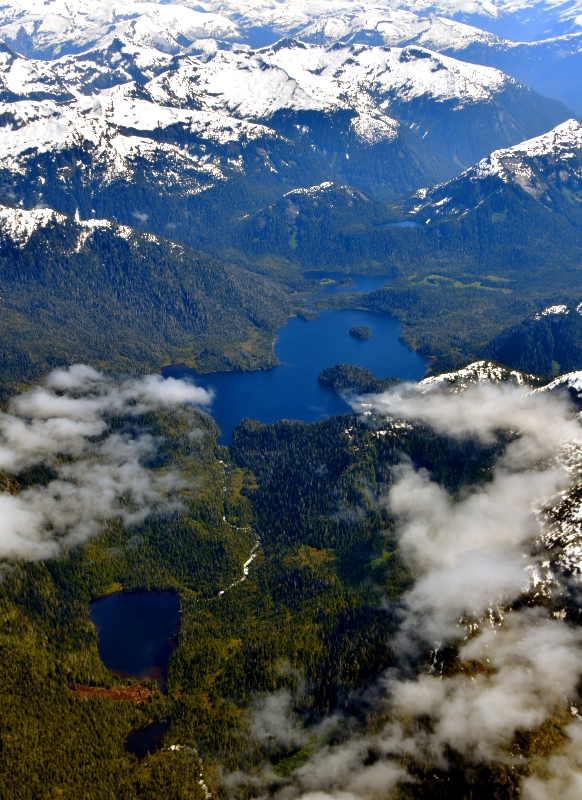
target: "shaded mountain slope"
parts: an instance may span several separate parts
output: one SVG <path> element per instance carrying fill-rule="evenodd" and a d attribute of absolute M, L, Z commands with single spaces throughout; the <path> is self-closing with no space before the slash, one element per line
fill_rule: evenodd
<path fill-rule="evenodd" d="M 171 361 L 186 361 L 202 370 L 235 367 L 245 369 L 273 364 L 272 343 L 274 330 L 283 323 L 291 307 L 284 290 L 259 276 L 171 242 L 103 221 L 82 223 L 45 209 L 29 212 L 2 207 L 0 211 L 0 292 L 2 308 L 0 335 L 4 382 L 13 383 L 31 379 L 48 367 L 82 360 L 119 369 L 154 370 Z"/>
<path fill-rule="evenodd" d="M 579 305 L 569 307 L 565 304 L 550 306 L 539 313 L 523 321 L 520 325 L 511 327 L 493 340 L 488 346 L 486 350 L 491 357 L 513 368 L 527 370 L 543 376 L 550 376 L 582 369 L 582 319 Z"/>

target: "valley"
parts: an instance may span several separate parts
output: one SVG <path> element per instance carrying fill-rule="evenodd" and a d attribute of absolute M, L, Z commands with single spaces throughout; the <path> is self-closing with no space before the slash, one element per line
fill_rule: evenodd
<path fill-rule="evenodd" d="M 0 800 L 545 800 L 577 798 L 581 779 L 582 573 L 582 151 L 581 4 L 577 2 L 418 0 L 118 0 L 15 0 L 0 11 Z"/>

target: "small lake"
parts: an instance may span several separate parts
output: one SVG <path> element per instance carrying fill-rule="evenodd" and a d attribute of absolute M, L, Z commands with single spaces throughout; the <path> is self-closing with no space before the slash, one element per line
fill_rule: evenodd
<path fill-rule="evenodd" d="M 379 227 L 392 227 L 413 228 L 418 228 L 425 227 L 420 223 L 409 220 L 402 221 L 385 223 L 385 225 Z"/>
<path fill-rule="evenodd" d="M 356 292 L 359 293 L 370 292 L 380 288 L 393 279 L 388 276 L 350 274 L 336 272 L 309 271 L 303 274 L 307 279 L 321 280 L 326 281 L 317 288 L 314 294 L 304 295 L 310 299 L 314 299 L 326 294 L 332 294 Z"/>
<path fill-rule="evenodd" d="M 170 721 L 168 717 L 165 717 L 160 720 L 155 720 L 149 725 L 143 728 L 132 730 L 124 742 L 124 749 L 142 759 L 148 754 L 157 751 L 162 745 L 162 740 L 164 733 L 169 729 Z"/>
<path fill-rule="evenodd" d="M 176 592 L 162 591 L 118 592 L 93 600 L 89 606 L 90 618 L 97 631 L 99 639 L 98 649 L 102 661 L 107 668 L 121 677 L 151 678 L 156 680 L 161 691 L 165 691 L 167 663 L 176 645 L 175 639 L 180 623 L 180 607 L 179 596 Z"/>
<path fill-rule="evenodd" d="M 268 423 L 289 419 L 312 422 L 349 411 L 349 406 L 342 398 L 318 383 L 317 378 L 321 370 L 339 363 L 349 363 L 370 369 L 377 378 L 398 377 L 404 380 L 419 380 L 426 373 L 427 361 L 399 341 L 401 326 L 397 320 L 385 314 L 349 309 L 336 311 L 322 311 L 317 319 L 308 321 L 292 317 L 284 327 L 278 330 L 274 350 L 281 364 L 273 369 L 250 372 L 219 372 L 200 375 L 177 365 L 163 369 L 164 376 L 192 377 L 196 383 L 215 390 L 216 395 L 211 411 L 222 432 L 220 444 L 231 444 L 233 427 L 245 417 Z M 343 292 L 367 292 L 381 287 L 389 281 L 388 276 L 367 276 L 328 272 L 310 272 L 305 276 L 326 280 L 310 298 L 324 294 Z M 358 340 L 349 335 L 350 327 L 368 325 L 373 335 L 369 340 Z"/>

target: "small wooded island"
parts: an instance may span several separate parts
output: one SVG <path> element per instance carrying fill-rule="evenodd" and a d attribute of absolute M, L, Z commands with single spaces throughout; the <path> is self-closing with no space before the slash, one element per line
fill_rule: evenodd
<path fill-rule="evenodd" d="M 356 339 L 363 340 L 371 338 L 372 334 L 369 326 L 363 325 L 361 326 L 355 326 L 349 329 L 349 334 Z"/>
<path fill-rule="evenodd" d="M 318 382 L 338 393 L 350 392 L 367 393 L 379 393 L 394 385 L 399 384 L 400 380 L 396 378 L 376 379 L 371 371 L 359 366 L 348 364 L 337 364 L 323 370 L 318 377 Z"/>

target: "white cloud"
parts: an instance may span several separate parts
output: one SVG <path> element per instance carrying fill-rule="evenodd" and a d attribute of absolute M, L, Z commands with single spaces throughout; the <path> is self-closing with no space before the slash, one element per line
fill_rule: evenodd
<path fill-rule="evenodd" d="M 148 434 L 122 434 L 109 432 L 109 416 L 138 416 L 152 409 L 188 405 L 209 406 L 213 394 L 193 384 L 171 378 L 166 380 L 157 375 L 115 382 L 87 365 L 75 365 L 67 370 L 59 369 L 49 374 L 44 384 L 12 398 L 7 413 L 0 412 L 0 468 L 14 475 L 31 465 L 46 464 L 58 475 L 46 485 L 35 485 L 16 495 L 0 494 L 0 557 L 35 559 L 55 556 L 64 548 L 83 542 L 100 531 L 107 520 L 119 518 L 126 524 L 138 523 L 154 511 L 166 511 L 177 506 L 168 496 L 184 483 L 177 473 L 148 469 L 142 462 L 156 453 L 157 442 Z M 63 456 L 74 457 L 72 462 L 63 461 Z"/>
<path fill-rule="evenodd" d="M 412 778 L 403 768 L 403 763 L 446 768 L 450 748 L 473 764 L 510 760 L 509 750 L 517 730 L 534 730 L 554 713 L 565 714 L 577 699 L 582 666 L 582 629 L 551 615 L 547 609 L 515 605 L 533 585 L 533 576 L 541 568 L 534 553 L 544 519 L 543 510 L 576 483 L 582 464 L 582 434 L 577 413 L 565 395 L 536 394 L 512 385 L 476 385 L 457 394 L 450 385 L 430 388 L 409 385 L 359 399 L 356 406 L 370 422 L 389 430 L 391 420 L 415 420 L 441 434 L 456 438 L 473 438 L 488 446 L 497 441 L 501 430 L 512 435 L 488 482 L 456 497 L 409 464 L 394 470 L 395 483 L 382 501 L 393 515 L 400 553 L 415 579 L 412 587 L 401 599 L 401 626 L 394 643 L 401 667 L 378 677 L 365 702 L 391 720 L 373 736 L 352 735 L 339 745 L 322 747 L 293 777 L 292 784 L 281 791 L 281 800 L 322 798 L 370 800 L 398 796 L 398 783 Z M 525 800 L 579 797 L 582 784 L 582 724 L 577 722 L 568 729 L 569 740 L 562 752 L 547 762 L 547 776 L 526 778 L 523 787 Z M 457 647 L 459 663 L 468 667 L 443 676 L 430 667 L 429 654 L 449 646 Z M 413 664 L 419 664 L 415 678 L 410 675 Z"/>

